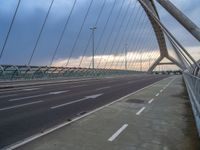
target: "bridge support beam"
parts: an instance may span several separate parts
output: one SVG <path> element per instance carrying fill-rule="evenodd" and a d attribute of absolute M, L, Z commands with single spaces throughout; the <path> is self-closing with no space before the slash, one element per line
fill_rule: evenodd
<path fill-rule="evenodd" d="M 184 68 L 182 64 L 180 64 L 177 60 L 170 56 L 168 56 L 167 59 L 168 59 L 176 65 L 181 69 L 183 70 L 183 68 Z"/>
<path fill-rule="evenodd" d="M 177 20 L 193 35 L 199 42 L 200 40 L 200 28 L 185 15 L 175 6 L 168 0 L 157 0 L 158 3 L 163 7 Z"/>
<path fill-rule="evenodd" d="M 158 58 L 156 62 L 149 68 L 148 72 L 151 72 L 159 63 L 163 58 L 167 58 L 183 70 L 185 70 L 186 66 L 186 64 L 182 61 L 189 63 L 193 69 L 194 67 L 190 64 L 194 63 L 196 67 L 200 68 L 199 64 L 194 60 L 194 59 L 186 50 L 176 39 L 167 29 L 160 21 L 159 16 L 158 14 L 154 3 L 153 0 L 138 0 L 146 12 L 150 20 L 156 35 L 158 42 L 160 50 L 160 58 Z M 178 61 L 169 55 L 168 52 L 166 45 L 164 34 L 164 33 L 170 41 L 174 49 L 176 54 L 178 54 L 178 57 L 179 61 Z M 180 59 L 179 57 L 185 57 Z M 178 46 L 178 49 L 175 48 Z M 188 62 L 188 58 L 190 59 Z M 192 62 L 192 63 L 190 62 L 191 60 Z M 163 40 L 158 40 L 161 39 Z M 174 44 L 175 42 L 175 46 Z"/>
<path fill-rule="evenodd" d="M 148 71 L 148 73 L 151 73 L 162 60 L 164 57 L 159 57 L 151 66 Z"/>
<path fill-rule="evenodd" d="M 183 57 L 178 50 L 178 48 L 171 39 L 167 38 L 169 39 L 172 46 L 174 50 L 174 51 L 176 54 L 179 60 L 182 65 L 183 70 L 187 69 L 187 65 L 186 67 L 187 62 L 185 61 Z"/>
<path fill-rule="evenodd" d="M 151 23 L 156 36 L 160 51 L 161 58 L 162 57 L 167 56 L 168 54 L 167 47 L 165 39 L 164 34 L 161 28 L 154 19 L 144 5 L 145 3 L 152 12 L 155 16 L 159 17 L 156 9 L 154 4 L 152 0 L 139 0 L 139 1 L 141 5 L 144 9 Z"/>
<path fill-rule="evenodd" d="M 155 33 L 158 43 L 160 51 L 160 56 L 153 64 L 149 69 L 148 71 L 149 73 L 153 71 L 160 62 L 165 58 L 169 59 L 171 62 L 175 64 L 182 69 L 184 67 L 181 64 L 170 56 L 169 55 L 167 48 L 166 42 L 163 30 L 160 26 L 152 16 L 149 11 L 146 7 L 147 6 L 151 11 L 151 13 L 159 19 L 159 15 L 158 14 L 154 3 L 153 0 L 139 0 L 140 3 L 144 9 L 151 23 Z"/>
<path fill-rule="evenodd" d="M 160 64 L 162 64 L 161 61 L 165 58 L 166 58 L 172 62 L 171 64 L 173 64 L 177 66 L 181 69 L 183 70 L 183 65 L 182 65 L 177 61 L 175 59 L 168 55 L 169 56 L 164 57 L 160 56 L 153 64 L 150 68 L 149 67 L 148 73 L 151 73 L 156 67 L 157 66 Z"/>

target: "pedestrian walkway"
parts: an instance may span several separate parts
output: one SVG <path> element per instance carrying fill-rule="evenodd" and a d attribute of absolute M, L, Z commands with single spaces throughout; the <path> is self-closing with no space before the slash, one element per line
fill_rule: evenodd
<path fill-rule="evenodd" d="M 187 93 L 182 80 L 181 76 L 174 76 L 161 81 L 136 93 L 130 95 L 117 102 L 102 109 L 90 115 L 35 140 L 17 149 L 21 150 L 200 150 L 200 141 L 198 137 L 192 112 Z"/>

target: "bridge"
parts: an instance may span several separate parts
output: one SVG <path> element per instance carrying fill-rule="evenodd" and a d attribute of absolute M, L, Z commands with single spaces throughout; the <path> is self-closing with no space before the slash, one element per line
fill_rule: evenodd
<path fill-rule="evenodd" d="M 200 149 L 200 67 L 199 52 L 200 30 L 198 22 L 187 14 L 188 10 L 184 10 L 177 4 L 188 5 L 177 1 L 163 0 L 70 0 L 65 1 L 61 0 L 12 0 L 0 2 L 0 56 L 0 149 L 5 150 L 17 149 L 22 150 L 53 150 L 57 149 L 88 150 L 100 150 L 105 149 L 126 150 L 195 150 Z M 193 8 L 199 6 L 195 0 L 189 7 Z"/>

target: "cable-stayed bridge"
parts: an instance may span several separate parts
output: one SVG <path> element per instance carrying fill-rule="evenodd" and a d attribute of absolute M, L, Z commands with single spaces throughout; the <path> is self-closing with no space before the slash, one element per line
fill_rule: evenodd
<path fill-rule="evenodd" d="M 1 119 L 0 128 L 0 148 L 11 149 L 100 149 L 104 144 L 106 149 L 149 149 L 182 149 L 187 145 L 187 149 L 199 149 L 198 135 L 200 131 L 200 109 L 199 88 L 200 84 L 199 57 L 197 52 L 191 52 L 180 38 L 184 33 L 174 33 L 172 29 L 167 26 L 163 20 L 160 9 L 167 12 L 190 37 L 186 40 L 199 44 L 200 36 L 200 28 L 171 2 L 167 0 L 85 0 L 72 0 L 68 1 L 58 0 L 39 1 L 29 0 L 12 0 L 0 2 L 1 21 L 2 27 L 0 31 L 0 100 L 0 113 Z M 169 138 L 174 133 L 174 139 L 180 139 L 177 143 L 173 143 Z M 187 132 L 190 128 L 192 133 L 187 138 Z M 146 113 L 143 121 L 138 117 Z M 178 143 L 185 143 L 181 146 L 173 147 Z M 190 107 L 186 109 L 185 103 L 190 103 Z M 108 126 L 107 132 L 103 131 L 105 126 Z M 150 132 L 147 128 L 151 128 L 155 132 Z M 75 139 L 63 142 L 67 138 Z M 126 129 L 131 133 L 126 136 Z M 115 147 L 112 142 L 117 142 Z M 83 132 L 82 127 L 87 131 Z M 158 123 L 159 119 L 163 123 Z M 191 120 L 189 124 L 186 120 Z M 132 132 L 137 129 L 136 133 Z"/>

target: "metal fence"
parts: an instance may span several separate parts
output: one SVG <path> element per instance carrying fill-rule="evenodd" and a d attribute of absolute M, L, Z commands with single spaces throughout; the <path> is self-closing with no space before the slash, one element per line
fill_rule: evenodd
<path fill-rule="evenodd" d="M 60 67 L 36 66 L 23 66 L 5 65 L 1 65 L 0 68 L 0 80 L 24 80 L 35 79 L 55 78 L 70 77 L 98 77 L 107 76 L 120 75 L 138 73 L 135 71 L 120 70 L 108 69 L 103 69 L 79 68 Z"/>
<path fill-rule="evenodd" d="M 193 75 L 187 72 L 183 72 L 183 75 L 184 79 L 187 89 L 190 99 L 192 107 L 193 113 L 195 118 L 196 124 L 198 131 L 200 137 L 200 78 Z"/>

